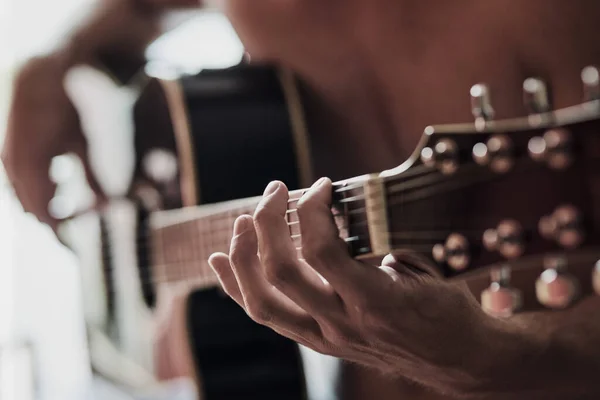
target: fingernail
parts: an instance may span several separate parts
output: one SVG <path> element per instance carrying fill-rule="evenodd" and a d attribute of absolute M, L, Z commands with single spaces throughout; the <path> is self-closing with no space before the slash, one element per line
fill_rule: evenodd
<path fill-rule="evenodd" d="M 207 261 L 210 267 L 216 272 L 216 270 L 214 266 L 213 257 L 214 259 L 215 254 L 212 254 L 208 259 Z"/>
<path fill-rule="evenodd" d="M 319 187 L 323 185 L 330 180 L 324 176 L 323 178 L 321 178 L 317 181 L 314 183 L 312 187 L 315 188 Z"/>
<path fill-rule="evenodd" d="M 234 225 L 234 234 L 237 235 L 244 233 L 250 229 L 252 221 L 252 217 L 248 216 L 242 216 L 238 218 L 237 218 Z"/>
<path fill-rule="evenodd" d="M 265 190 L 264 195 L 264 196 L 268 196 L 276 192 L 279 188 L 281 184 L 279 183 L 281 182 L 274 181 L 270 183 Z"/>

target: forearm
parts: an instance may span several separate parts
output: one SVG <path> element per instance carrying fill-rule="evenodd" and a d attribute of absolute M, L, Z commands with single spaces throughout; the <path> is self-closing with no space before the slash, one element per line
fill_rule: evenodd
<path fill-rule="evenodd" d="M 165 32 L 169 28 L 162 22 L 168 14 L 174 11 L 183 9 L 192 12 L 198 5 L 199 1 L 179 0 L 160 1 L 154 0 L 103 0 L 98 3 L 88 18 L 72 32 L 63 49 L 69 56 L 73 65 L 80 64 L 86 64 L 103 70 L 119 83 L 124 84 L 131 80 L 145 63 L 145 51 L 148 45 Z"/>
<path fill-rule="evenodd" d="M 597 317 L 598 299 L 590 299 L 571 310 L 560 313 L 550 313 L 518 316 L 511 322 L 498 321 L 491 326 L 478 345 L 474 345 L 472 353 L 467 358 L 473 360 L 471 367 L 475 369 L 474 379 L 463 387 L 457 386 L 457 394 L 466 399 L 522 399 L 543 398 L 548 400 L 573 398 L 580 396 L 600 397 L 600 382 L 596 376 L 600 366 L 600 324 Z"/>

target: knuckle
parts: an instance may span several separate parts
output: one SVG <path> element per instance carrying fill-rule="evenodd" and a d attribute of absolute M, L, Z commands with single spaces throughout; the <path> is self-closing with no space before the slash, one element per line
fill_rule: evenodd
<path fill-rule="evenodd" d="M 315 208 L 316 204 L 315 205 L 315 200 L 310 196 L 304 196 L 298 201 L 297 206 L 297 211 L 299 215 L 300 216 L 304 216 L 312 212 Z"/>
<path fill-rule="evenodd" d="M 230 272 L 230 265 L 224 260 L 220 260 L 216 261 L 217 260 L 213 261 L 211 265 L 215 270 L 219 276 L 223 276 Z"/>
<path fill-rule="evenodd" d="M 310 264 L 321 264 L 330 258 L 332 253 L 336 250 L 333 244 L 328 241 L 323 241 L 311 240 L 303 243 L 302 250 L 302 254 L 305 260 Z"/>
<path fill-rule="evenodd" d="M 256 223 L 259 227 L 265 227 L 269 226 L 271 221 L 273 220 L 274 214 L 270 208 L 264 205 L 263 205 L 255 212 L 254 219 Z"/>
<path fill-rule="evenodd" d="M 361 331 L 373 334 L 376 336 L 379 333 L 386 331 L 387 324 L 385 319 L 381 318 L 378 313 L 374 311 L 369 308 L 365 307 L 358 315 L 358 324 L 361 328 Z"/>
<path fill-rule="evenodd" d="M 273 319 L 273 310 L 271 306 L 268 302 L 261 298 L 255 297 L 251 298 L 247 298 L 246 303 L 246 310 L 251 319 L 258 323 L 262 324 L 266 324 L 270 323 Z"/>
<path fill-rule="evenodd" d="M 240 246 L 234 245 L 230 254 L 230 263 L 237 267 L 244 265 L 247 262 L 248 258 L 246 254 L 240 249 Z"/>
<path fill-rule="evenodd" d="M 331 347 L 344 347 L 353 342 L 352 338 L 353 336 L 349 329 L 340 325 L 329 324 L 324 331 L 324 337 Z"/>
<path fill-rule="evenodd" d="M 288 286 L 294 282 L 296 278 L 296 274 L 295 265 L 290 262 L 269 262 L 268 259 L 265 263 L 265 276 L 267 280 L 271 284 L 276 287 L 284 287 Z"/>

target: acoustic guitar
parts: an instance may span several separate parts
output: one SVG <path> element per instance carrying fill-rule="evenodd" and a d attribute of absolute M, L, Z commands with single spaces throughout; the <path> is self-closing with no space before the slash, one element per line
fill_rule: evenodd
<path fill-rule="evenodd" d="M 411 157 L 396 168 L 335 183 L 332 210 L 342 238 L 347 242 L 349 255 L 373 263 L 388 253 L 428 260 L 448 280 L 479 278 L 482 308 L 496 317 L 507 317 L 519 311 L 566 308 L 584 296 L 600 293 L 600 217 L 594 205 L 600 200 L 599 161 L 600 80 L 597 68 L 589 67 L 582 72 L 583 101 L 580 105 L 553 111 L 543 82 L 533 77 L 523 83 L 524 100 L 531 114 L 526 117 L 495 121 L 489 90 L 483 83 L 471 88 L 473 122 L 428 127 Z M 217 84 L 194 77 L 180 82 L 157 82 L 169 111 L 173 135 L 169 140 L 162 135 L 158 146 L 137 146 L 145 179 L 132 188 L 132 197 L 139 199 L 139 238 L 148 237 L 148 249 L 138 248 L 142 280 L 155 282 L 144 286 L 145 300 L 151 305 L 156 292 L 159 308 L 163 298 L 185 298 L 186 309 L 178 321 L 185 324 L 193 359 L 187 363 L 202 394 L 209 395 L 241 383 L 251 367 L 246 368 L 235 383 L 215 384 L 214 371 L 224 371 L 229 380 L 232 366 L 239 365 L 244 350 L 229 353 L 222 349 L 252 349 L 247 340 L 262 330 L 239 313 L 244 328 L 232 328 L 227 319 L 239 311 L 218 292 L 217 280 L 206 261 L 212 252 L 228 251 L 233 222 L 237 216 L 252 212 L 261 198 L 255 197 L 270 179 L 281 179 L 291 187 L 308 187 L 311 179 L 309 156 L 299 97 L 290 75 L 279 81 L 270 68 L 242 66 L 214 74 L 266 74 L 279 94 L 268 108 L 263 103 L 251 112 L 233 113 L 217 107 L 223 104 L 239 104 L 223 97 L 234 85 L 229 81 Z M 272 336 L 257 354 L 269 348 L 285 358 L 268 364 L 297 378 L 301 375 L 296 350 L 282 339 Z M 165 179 L 149 164 L 168 165 L 154 151 L 161 148 L 176 154 L 177 174 Z M 305 191 L 294 190 L 287 215 L 291 238 L 301 247 L 296 205 Z M 258 155 L 266 145 L 256 139 L 261 137 L 274 139 L 282 159 L 261 159 Z M 242 198 L 237 191 L 247 187 L 248 198 L 225 202 L 223 197 Z M 181 193 L 181 205 L 168 196 L 159 193 Z M 145 123 L 161 126 L 159 115 Z M 235 339 L 228 335 L 235 331 L 240 334 Z M 223 128 L 239 122 L 236 129 Z M 250 357 L 250 366 L 258 360 Z M 269 374 L 270 383 L 277 374 Z"/>

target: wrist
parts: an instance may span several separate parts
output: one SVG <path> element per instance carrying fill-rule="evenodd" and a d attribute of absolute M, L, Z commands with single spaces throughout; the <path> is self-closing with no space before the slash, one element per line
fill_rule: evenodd
<path fill-rule="evenodd" d="M 590 360 L 590 355 L 580 350 L 568 340 L 538 326 L 534 317 L 524 315 L 510 320 L 501 320 L 488 317 L 478 326 L 472 349 L 465 358 L 466 379 L 456 380 L 452 390 L 458 398 L 477 400 L 482 399 L 490 400 L 511 398 L 516 400 L 536 398 L 555 399 L 571 398 L 581 394 L 599 393 L 592 371 L 597 370 L 598 362 Z"/>
<path fill-rule="evenodd" d="M 474 311 L 466 320 L 461 323 L 463 327 L 461 337 L 453 344 L 454 348 L 447 351 L 445 358 L 434 360 L 431 376 L 434 380 L 423 383 L 439 392 L 456 398 L 473 400 L 486 399 L 504 399 L 508 395 L 513 396 L 527 392 L 528 396 L 535 387 L 531 379 L 545 356 L 548 344 L 544 339 L 533 334 L 523 326 L 511 320 L 501 320 L 490 317 L 479 310 Z"/>
<path fill-rule="evenodd" d="M 470 369 L 473 373 L 470 387 L 466 387 L 463 393 L 473 393 L 473 398 L 514 395 L 535 390 L 535 385 L 532 379 L 532 374 L 536 374 L 549 347 L 549 339 L 542 335 L 537 335 L 525 326 L 514 320 L 505 320 L 493 318 L 485 315 L 482 319 L 474 348 L 469 357 Z"/>

